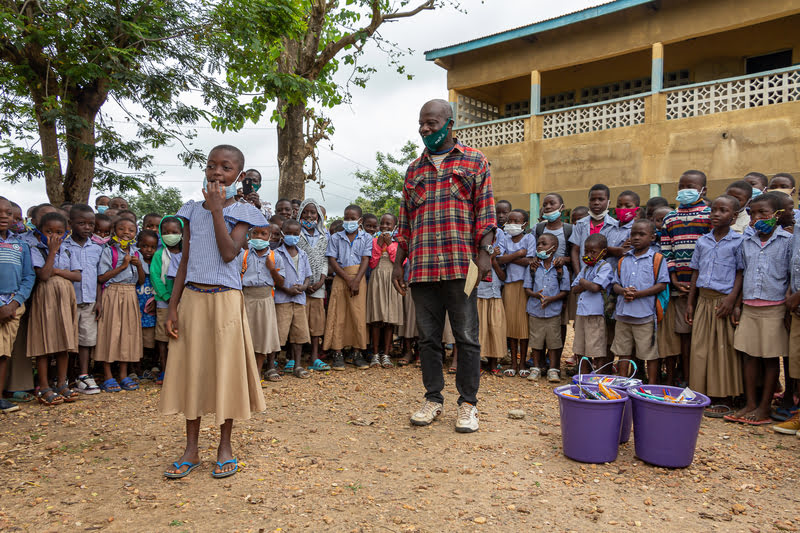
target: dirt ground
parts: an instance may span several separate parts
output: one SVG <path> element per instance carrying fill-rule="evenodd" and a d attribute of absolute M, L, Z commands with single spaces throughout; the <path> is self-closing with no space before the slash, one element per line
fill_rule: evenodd
<path fill-rule="evenodd" d="M 452 377 L 448 375 L 444 416 L 428 428 L 413 428 L 407 420 L 423 396 L 420 372 L 417 368 L 354 370 L 341 373 L 315 374 L 308 381 L 289 377 L 265 390 L 268 410 L 234 426 L 234 450 L 244 468 L 235 476 L 221 481 L 210 478 L 218 432 L 212 416 L 204 419 L 201 434 L 202 465 L 184 480 L 164 480 L 162 470 L 182 454 L 184 421 L 178 416 L 164 417 L 157 414 L 158 387 L 147 383 L 139 392 L 106 393 L 53 408 L 24 403 L 22 411 L 0 417 L 0 531 L 302 531 L 518 531 L 522 530 L 571 531 L 653 530 L 666 526 L 672 531 L 797 531 L 800 525 L 797 461 L 800 439 L 774 434 L 768 427 L 753 428 L 704 418 L 693 466 L 672 471 L 647 465 L 635 458 L 633 441 L 621 446 L 617 461 L 602 465 L 583 465 L 562 456 L 557 400 L 544 380 L 537 385 L 520 378 L 485 377 L 480 385 L 480 432 L 460 435 L 453 431 L 456 394 Z M 508 411 L 519 407 L 527 413 L 523 420 L 508 419 Z"/>

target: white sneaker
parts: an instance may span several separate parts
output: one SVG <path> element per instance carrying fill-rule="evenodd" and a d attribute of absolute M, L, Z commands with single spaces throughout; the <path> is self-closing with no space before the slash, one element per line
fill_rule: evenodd
<path fill-rule="evenodd" d="M 547 375 L 547 381 L 551 383 L 558 383 L 561 381 L 560 374 L 560 370 L 553 368 L 552 368 L 548 370 Z"/>
<path fill-rule="evenodd" d="M 79 376 L 76 381 L 76 388 L 79 393 L 90 395 L 97 394 L 101 392 L 94 379 L 89 375 L 85 375 L 83 376 Z"/>
<path fill-rule="evenodd" d="M 538 381 L 541 375 L 541 369 L 536 367 L 532 367 L 530 370 L 530 374 L 527 378 L 528 380 L 533 381 Z"/>
<path fill-rule="evenodd" d="M 443 413 L 443 404 L 426 401 L 418 411 L 412 415 L 410 420 L 412 425 L 421 426 L 425 426 L 429 425 Z"/>
<path fill-rule="evenodd" d="M 457 413 L 457 418 L 455 426 L 455 431 L 461 433 L 469 433 L 477 431 L 479 427 L 478 420 L 478 412 L 475 406 L 464 401 L 458 408 Z"/>

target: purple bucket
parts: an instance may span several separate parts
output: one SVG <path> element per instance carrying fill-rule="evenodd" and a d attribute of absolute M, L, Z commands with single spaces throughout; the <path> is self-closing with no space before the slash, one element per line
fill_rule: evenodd
<path fill-rule="evenodd" d="M 662 467 L 681 468 L 689 466 L 693 460 L 699 430 L 705 408 L 710 404 L 710 399 L 704 395 L 695 392 L 698 402 L 685 404 L 663 402 L 643 397 L 631 392 L 629 396 L 633 409 L 633 418 L 635 449 L 636 456 L 648 463 Z M 678 387 L 660 386 L 646 386 L 641 387 L 646 393 L 660 395 L 665 391 L 673 397 L 679 396 L 683 389 Z"/>
<path fill-rule="evenodd" d="M 628 386 L 639 386 L 642 384 L 641 380 L 600 374 L 578 374 L 573 377 L 573 382 L 590 385 L 596 385 L 598 381 L 607 378 L 611 378 L 617 381 L 628 383 L 623 386 L 610 383 L 605 383 L 608 387 L 620 393 L 627 392 Z M 619 443 L 627 443 L 630 439 L 632 427 L 632 409 L 630 401 L 626 401 L 623 414 L 623 420 L 620 432 Z"/>
<path fill-rule="evenodd" d="M 627 394 L 623 391 L 623 398 L 615 400 L 589 400 L 569 397 L 564 394 L 580 395 L 577 385 L 563 385 L 552 390 L 559 400 L 563 452 L 565 456 L 577 461 L 588 463 L 602 463 L 614 461 L 618 456 L 619 439 L 624 407 L 627 401 Z M 584 388 L 594 392 L 598 391 L 597 385 L 583 385 Z"/>

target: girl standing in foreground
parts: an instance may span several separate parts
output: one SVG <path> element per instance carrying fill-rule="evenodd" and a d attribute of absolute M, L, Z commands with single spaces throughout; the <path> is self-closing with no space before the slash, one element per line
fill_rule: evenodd
<path fill-rule="evenodd" d="M 200 464 L 198 440 L 202 414 L 214 413 L 221 432 L 216 463 L 210 474 L 216 478 L 228 477 L 238 472 L 238 461 L 233 456 L 231 441 L 233 419 L 249 419 L 251 414 L 265 409 L 250 331 L 246 322 L 240 269 L 236 257 L 246 242 L 249 227 L 268 225 L 263 216 L 253 205 L 235 202 L 236 182 L 243 178 L 244 156 L 238 148 L 221 144 L 210 151 L 205 171 L 204 202 L 188 201 L 176 214 L 184 220 L 183 251 L 169 306 L 166 328 L 171 338 L 160 404 L 162 414 L 183 413 L 186 419 L 187 444 L 184 454 L 163 472 L 166 478 L 183 478 Z"/>

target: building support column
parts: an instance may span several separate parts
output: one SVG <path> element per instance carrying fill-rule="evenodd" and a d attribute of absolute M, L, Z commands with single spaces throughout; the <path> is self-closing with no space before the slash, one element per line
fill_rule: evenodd
<path fill-rule="evenodd" d="M 448 98 L 452 111 L 453 118 L 454 122 L 454 127 L 459 125 L 458 122 L 458 95 L 455 89 L 450 89 L 448 92 Z"/>
<path fill-rule="evenodd" d="M 538 222 L 540 214 L 540 202 L 538 193 L 531 193 L 529 199 L 529 228 L 533 228 Z"/>
<path fill-rule="evenodd" d="M 663 91 L 664 67 L 664 53 L 663 44 L 659 42 L 652 44 L 652 58 L 651 81 L 651 89 L 654 93 Z"/>
<path fill-rule="evenodd" d="M 537 115 L 540 113 L 541 103 L 541 74 L 537 69 L 531 72 L 530 110 L 532 115 Z"/>
<path fill-rule="evenodd" d="M 649 192 L 650 198 L 661 196 L 661 185 L 659 184 L 650 184 L 649 187 Z"/>

